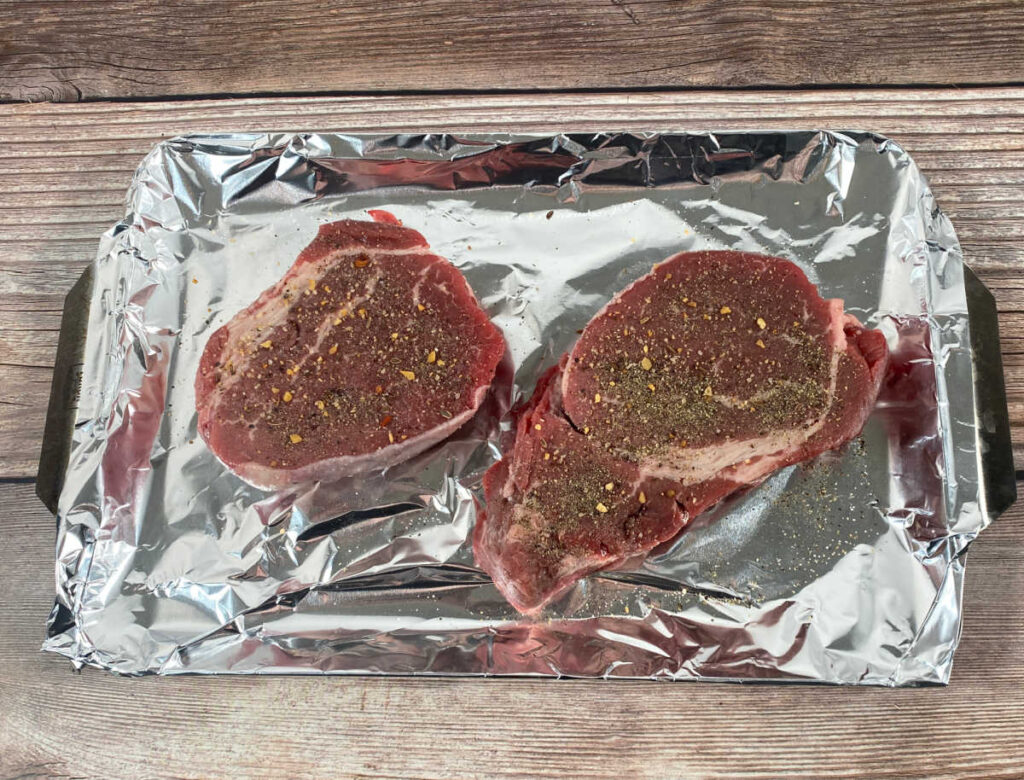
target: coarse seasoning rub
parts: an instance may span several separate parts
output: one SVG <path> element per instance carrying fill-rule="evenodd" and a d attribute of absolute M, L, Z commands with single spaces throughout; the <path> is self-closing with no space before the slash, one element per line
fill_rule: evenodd
<path fill-rule="evenodd" d="M 585 575 L 622 564 L 674 537 L 698 514 L 740 488 L 759 483 L 772 472 L 837 447 L 859 434 L 875 402 L 889 354 L 883 333 L 863 328 L 838 299 L 824 300 L 796 265 L 781 259 L 727 250 L 676 254 L 612 299 L 588 324 L 571 352 L 539 381 L 531 400 L 519 415 L 514 448 L 484 475 L 486 510 L 475 527 L 475 557 L 512 605 L 524 613 L 534 613 Z"/>
<path fill-rule="evenodd" d="M 374 211 L 374 221 L 344 220 L 325 224 L 282 279 L 210 337 L 195 380 L 199 432 L 215 455 L 236 474 L 258 487 L 273 488 L 314 479 L 331 479 L 387 468 L 416 455 L 449 436 L 472 417 L 484 399 L 505 348 L 501 331 L 490 322 L 461 273 L 447 260 L 431 252 L 424 237 L 385 212 Z"/>

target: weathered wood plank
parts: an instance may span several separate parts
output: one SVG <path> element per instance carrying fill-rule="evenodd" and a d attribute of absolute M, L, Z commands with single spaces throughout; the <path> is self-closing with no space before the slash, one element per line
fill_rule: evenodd
<path fill-rule="evenodd" d="M 1024 505 L 1018 505 L 980 536 L 969 555 L 964 631 L 950 689 L 898 690 L 573 681 L 365 678 L 118 678 L 94 669 L 75 675 L 63 659 L 38 653 L 52 592 L 53 524 L 26 484 L 0 485 L 5 542 L 0 548 L 5 594 L 0 627 L 0 777 L 139 777 L 204 777 L 354 777 L 729 777 L 966 778 L 1021 777 L 1024 765 L 1024 552 Z"/>
<path fill-rule="evenodd" d="M 1014 0 L 960 0 L 955 3 L 909 0 L 897 4 L 775 0 L 698 0 L 684 4 L 670 0 L 565 0 L 561 2 L 480 0 L 465 14 L 443 0 L 322 4 L 314 0 L 233 0 L 212 4 L 195 0 L 156 3 L 67 0 L 42 4 L 28 0 L 5 0 L 0 3 L 0 99 L 77 101 L 82 99 L 260 93 L 375 92 L 521 89 L 919 84 L 994 84 L 1021 81 L 1024 56 L 1024 16 Z"/>
<path fill-rule="evenodd" d="M 1019 285 L 1024 259 L 1024 88 L 953 90 L 867 90 L 748 92 L 500 95 L 464 97 L 311 98 L 117 104 L 13 104 L 0 107 L 0 141 L 5 153 L 0 175 L 0 371 L 0 476 L 33 476 L 49 387 L 47 368 L 53 356 L 62 298 L 95 252 L 98 238 L 123 212 L 124 191 L 139 160 L 159 139 L 182 133 L 214 130 L 325 129 L 371 132 L 418 130 L 572 130 L 670 128 L 719 129 L 863 126 L 894 137 L 909 150 L 931 180 L 943 209 L 952 217 L 969 261 L 994 287 L 1002 311 L 1024 311 L 1024 294 Z M 1003 320 L 1003 333 L 1017 453 L 1024 456 L 1024 345 L 1015 321 Z"/>

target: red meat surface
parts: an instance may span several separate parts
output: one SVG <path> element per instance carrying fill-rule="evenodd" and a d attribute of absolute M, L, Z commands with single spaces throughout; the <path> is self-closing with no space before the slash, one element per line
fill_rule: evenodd
<path fill-rule="evenodd" d="M 385 468 L 411 458 L 450 435 L 471 417 L 483 401 L 505 347 L 501 332 L 489 321 L 462 274 L 445 259 L 431 252 L 425 238 L 384 212 L 370 212 L 376 221 L 343 220 L 324 225 L 284 277 L 210 337 L 195 380 L 199 432 L 215 455 L 240 477 L 259 487 L 274 488 L 302 481 L 332 479 Z"/>
<path fill-rule="evenodd" d="M 676 254 L 618 295 L 593 318 L 561 365 L 545 376 L 519 420 L 514 448 L 484 476 L 486 511 L 478 522 L 474 542 L 476 558 L 511 604 L 524 613 L 534 613 L 586 574 L 619 565 L 677 535 L 693 517 L 740 488 L 757 484 L 774 471 L 836 448 L 858 435 L 874 405 L 889 356 L 884 336 L 844 313 L 841 299 L 824 300 L 798 267 L 785 260 L 747 253 L 717 251 Z"/>

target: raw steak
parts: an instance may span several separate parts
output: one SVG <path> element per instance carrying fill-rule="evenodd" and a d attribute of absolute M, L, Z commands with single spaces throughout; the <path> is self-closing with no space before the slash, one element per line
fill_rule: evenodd
<path fill-rule="evenodd" d="M 541 382 L 519 418 L 514 449 L 484 476 L 486 510 L 475 530 L 474 547 L 477 559 L 512 605 L 524 613 L 534 613 L 586 574 L 622 564 L 678 534 L 692 518 L 737 489 L 760 482 L 773 471 L 838 447 L 859 433 L 877 397 L 888 355 L 885 337 L 844 313 L 841 299 L 823 300 L 798 267 L 785 260 L 746 253 L 720 251 L 675 254 L 613 299 L 588 324 L 572 351 Z"/>
<path fill-rule="evenodd" d="M 503 336 L 483 312 L 462 274 L 445 259 L 431 252 L 425 238 L 385 212 L 370 212 L 376 221 L 343 220 L 324 225 L 284 277 L 209 338 L 195 382 L 199 432 L 212 451 L 235 473 L 256 486 L 271 488 L 308 480 L 335 478 L 388 467 L 414 456 L 453 433 L 474 414 L 484 398 L 504 349 Z"/>

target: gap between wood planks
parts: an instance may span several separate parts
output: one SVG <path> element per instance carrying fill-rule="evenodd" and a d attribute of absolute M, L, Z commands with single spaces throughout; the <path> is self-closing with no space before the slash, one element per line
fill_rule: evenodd
<path fill-rule="evenodd" d="M 381 91 L 366 90 L 262 91 L 239 93 L 220 92 L 198 93 L 178 93 L 153 96 L 84 96 L 70 103 L 74 105 L 98 103 L 118 104 L 215 101 L 245 99 L 360 98 L 382 98 L 505 96 L 598 95 L 669 93 L 756 93 L 829 92 L 867 90 L 906 91 L 936 91 L 986 89 L 1008 89 L 1024 87 L 1024 80 L 991 83 L 987 82 L 910 83 L 880 85 L 872 83 L 796 84 L 784 86 L 768 84 L 746 86 L 738 85 L 684 86 L 663 85 L 628 87 L 570 87 L 554 89 L 535 88 L 459 89 L 413 89 Z M 0 105 L 12 105 L 55 102 L 0 98 Z"/>

